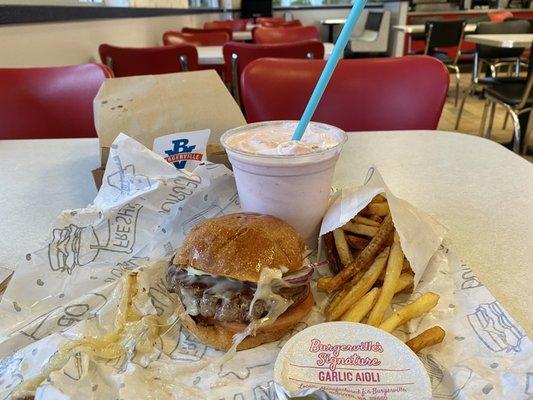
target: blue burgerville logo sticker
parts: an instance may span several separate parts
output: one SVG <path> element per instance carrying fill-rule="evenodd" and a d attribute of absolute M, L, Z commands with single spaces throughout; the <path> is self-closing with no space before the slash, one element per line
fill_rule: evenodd
<path fill-rule="evenodd" d="M 185 167 L 187 160 L 193 160 L 201 162 L 203 158 L 203 153 L 193 152 L 193 151 L 198 146 L 194 145 L 188 145 L 190 140 L 186 139 L 178 139 L 172 141 L 173 145 L 173 148 L 169 150 L 165 150 L 165 152 L 168 156 L 164 158 L 168 163 L 173 163 L 176 168 L 181 169 Z"/>
<path fill-rule="evenodd" d="M 168 162 L 172 164 L 178 169 L 185 169 L 189 171 L 193 170 L 206 159 L 206 151 L 210 130 L 207 129 L 198 131 L 175 133 L 159 137 L 154 140 L 153 151 L 161 156 Z"/>

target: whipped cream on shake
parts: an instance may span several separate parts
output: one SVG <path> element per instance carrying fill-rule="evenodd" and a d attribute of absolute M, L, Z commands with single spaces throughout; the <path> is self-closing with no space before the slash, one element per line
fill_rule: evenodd
<path fill-rule="evenodd" d="M 251 124 L 228 131 L 222 136 L 221 141 L 227 152 L 235 176 L 241 207 L 244 211 L 268 214 L 282 219 L 292 225 L 306 240 L 308 246 L 314 249 L 317 245 L 320 223 L 327 208 L 334 168 L 343 144 L 346 140 L 346 133 L 333 126 L 311 122 L 300 141 L 291 141 L 298 121 L 272 121 Z"/>
<path fill-rule="evenodd" d="M 261 125 L 249 130 L 243 131 L 235 134 L 228 138 L 226 144 L 234 149 L 245 152 L 261 155 L 295 155 L 306 154 L 331 148 L 339 144 L 340 139 L 337 128 L 329 129 L 320 128 L 312 124 L 308 126 L 301 140 L 297 141 L 292 140 L 292 136 L 297 126 L 297 122 L 284 122 L 279 124 Z"/>

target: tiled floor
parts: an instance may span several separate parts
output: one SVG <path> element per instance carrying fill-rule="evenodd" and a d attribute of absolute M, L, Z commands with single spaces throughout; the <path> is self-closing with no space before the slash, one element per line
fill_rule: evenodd
<path fill-rule="evenodd" d="M 461 132 L 474 135 L 479 135 L 479 127 L 483 110 L 484 101 L 475 96 L 470 96 L 466 101 L 460 125 L 458 131 Z M 455 85 L 454 78 L 451 78 L 451 87 L 438 127 L 439 130 L 454 131 L 454 129 L 459 106 L 454 107 L 454 87 Z M 493 126 L 492 136 L 493 140 L 501 143 L 510 142 L 512 135 L 512 122 L 508 120 L 506 129 L 503 129 L 503 124 L 505 113 L 502 108 L 496 108 L 495 118 Z M 461 80 L 461 89 L 466 88 L 470 81 L 470 74 L 463 74 Z M 525 158 L 533 163 L 533 156 L 526 156 Z M 462 92 L 459 97 L 462 98 Z"/>

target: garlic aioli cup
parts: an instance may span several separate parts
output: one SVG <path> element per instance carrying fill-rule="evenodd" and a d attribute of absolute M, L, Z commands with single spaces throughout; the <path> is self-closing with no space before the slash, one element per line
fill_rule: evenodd
<path fill-rule="evenodd" d="M 280 399 L 286 399 L 298 392 L 314 388 L 323 390 L 329 394 L 341 399 L 390 400 L 403 399 L 420 400 L 431 399 L 432 394 L 429 376 L 419 358 L 402 342 L 392 335 L 376 328 L 363 324 L 347 322 L 330 322 L 312 326 L 295 335 L 284 345 L 277 358 L 274 371 L 274 379 L 277 384 L 276 391 Z"/>
<path fill-rule="evenodd" d="M 275 216 L 289 223 L 302 235 L 309 247 L 315 248 L 317 244 L 319 227 L 327 207 L 335 165 L 343 145 L 347 139 L 346 133 L 340 129 L 326 124 L 311 122 L 308 127 L 301 141 L 290 141 L 298 121 L 270 121 L 250 124 L 230 130 L 222 135 L 221 142 L 225 148 L 235 176 L 241 207 L 245 211 L 262 213 Z"/>

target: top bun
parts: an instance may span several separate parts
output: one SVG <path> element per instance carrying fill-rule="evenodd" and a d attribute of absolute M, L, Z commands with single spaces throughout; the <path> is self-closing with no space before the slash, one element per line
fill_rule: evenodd
<path fill-rule="evenodd" d="M 220 217 L 206 220 L 192 229 L 188 234 L 173 261 L 175 265 L 185 267 L 190 266 L 196 269 L 218 276 L 223 276 L 241 281 L 258 282 L 261 269 L 266 267 L 280 269 L 284 267 L 291 271 L 302 269 L 303 253 L 305 246 L 304 241 L 292 226 L 273 216 L 251 213 L 236 213 Z"/>

